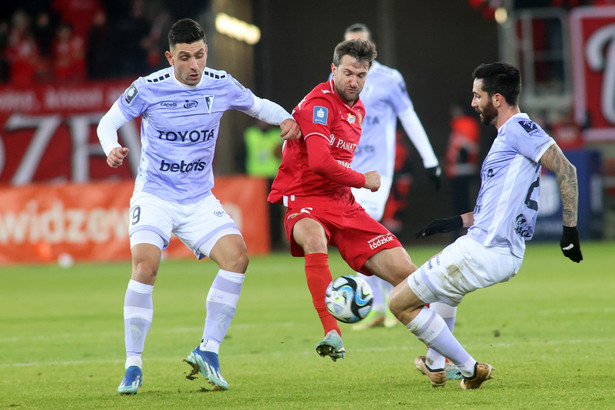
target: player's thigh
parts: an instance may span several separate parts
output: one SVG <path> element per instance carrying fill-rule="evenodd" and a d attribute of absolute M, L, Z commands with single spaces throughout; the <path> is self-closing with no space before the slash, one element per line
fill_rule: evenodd
<path fill-rule="evenodd" d="M 209 257 L 222 269 L 232 272 L 239 273 L 245 273 L 249 260 L 246 245 L 242 235 L 230 234 L 224 236 L 217 240 L 217 241 L 209 253 Z"/>
<path fill-rule="evenodd" d="M 388 249 L 384 249 L 370 257 L 366 262 L 364 266 L 369 272 L 385 280 L 394 285 L 399 284 L 417 269 L 409 256 L 403 247 L 396 247 Z"/>
<path fill-rule="evenodd" d="M 327 253 L 327 246 L 328 242 L 327 238 L 327 234 L 324 227 L 318 220 L 305 216 L 304 216 L 293 225 L 292 232 L 292 239 L 303 249 L 305 253 Z"/>

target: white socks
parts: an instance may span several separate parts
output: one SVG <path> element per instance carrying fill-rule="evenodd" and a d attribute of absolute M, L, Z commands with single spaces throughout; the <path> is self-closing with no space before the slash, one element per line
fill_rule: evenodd
<path fill-rule="evenodd" d="M 217 352 L 220 344 L 224 339 L 235 313 L 245 275 L 245 274 L 231 272 L 220 269 L 210 288 L 207 298 L 206 304 L 207 314 L 204 327 L 203 338 L 206 346 L 202 346 L 202 350 L 207 350 Z"/>
<path fill-rule="evenodd" d="M 424 307 L 419 313 L 407 326 L 408 330 L 412 332 L 418 339 L 443 356 L 448 358 L 457 366 L 464 376 L 471 377 L 474 375 L 474 366 L 476 362 L 467 352 L 456 339 L 448 328 L 443 318 L 433 312 L 430 308 Z M 428 364 L 431 369 L 432 367 Z"/>
<path fill-rule="evenodd" d="M 141 355 L 144 349 L 145 339 L 151 325 L 153 316 L 153 304 L 152 297 L 153 287 L 130 279 L 126 292 L 124 304 L 125 343 L 127 358 L 125 367 L 135 366 L 142 367 Z"/>

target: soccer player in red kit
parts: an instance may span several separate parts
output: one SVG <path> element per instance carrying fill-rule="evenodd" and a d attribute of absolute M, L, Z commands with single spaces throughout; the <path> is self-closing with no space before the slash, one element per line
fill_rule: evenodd
<path fill-rule="evenodd" d="M 303 134 L 303 138 L 287 141 L 284 147 L 281 165 L 272 186 L 268 201 L 286 206 L 285 227 L 293 256 L 304 256 L 307 281 L 314 305 L 324 328 L 325 337 L 315 348 L 322 357 L 328 356 L 335 360 L 346 357 L 337 320 L 325 309 L 325 291 L 332 278 L 328 261 L 328 244 L 337 247 L 342 257 L 352 269 L 370 275 L 375 275 L 396 285 L 417 269 L 397 238 L 382 225 L 368 215 L 355 200 L 350 187 L 378 190 L 380 186 L 380 176 L 376 170 L 362 174 L 350 168 L 361 133 L 361 124 L 366 112 L 359 96 L 376 53 L 373 43 L 362 40 L 349 40 L 336 45 L 331 67 L 332 79 L 315 87 L 294 109 L 293 115 Z"/>

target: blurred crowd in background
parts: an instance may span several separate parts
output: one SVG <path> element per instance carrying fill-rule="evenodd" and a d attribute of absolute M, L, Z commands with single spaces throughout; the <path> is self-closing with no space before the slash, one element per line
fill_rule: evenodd
<path fill-rule="evenodd" d="M 92 80 L 143 75 L 168 65 L 164 57 L 164 52 L 167 48 L 167 32 L 174 20 L 172 13 L 162 0 L 130 0 L 122 2 L 105 2 L 98 0 L 26 0 L 10 7 L 3 6 L 0 16 L 0 82 L 20 86 L 42 83 L 64 84 Z"/>

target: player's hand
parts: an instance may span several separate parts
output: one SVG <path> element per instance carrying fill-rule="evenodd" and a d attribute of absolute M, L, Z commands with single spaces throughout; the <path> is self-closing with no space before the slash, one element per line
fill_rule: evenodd
<path fill-rule="evenodd" d="M 289 140 L 301 137 L 301 130 L 298 124 L 292 119 L 285 119 L 280 125 L 281 131 L 280 136 L 285 140 Z"/>
<path fill-rule="evenodd" d="M 450 232 L 456 229 L 459 229 L 463 227 L 463 221 L 461 216 L 459 215 L 452 217 L 448 218 L 436 219 L 431 222 L 425 227 L 416 233 L 416 239 L 427 237 L 436 233 L 443 233 Z"/>
<path fill-rule="evenodd" d="M 365 183 L 364 188 L 370 189 L 373 192 L 377 192 L 381 185 L 381 177 L 377 171 L 370 171 L 364 174 L 365 178 Z"/>
<path fill-rule="evenodd" d="M 580 247 L 579 239 L 578 235 L 578 231 L 576 227 L 570 227 L 564 226 L 562 236 L 560 242 L 560 246 L 564 255 L 573 261 L 579 263 L 583 258 Z"/>
<path fill-rule="evenodd" d="M 440 166 L 434 166 L 436 167 L 426 168 L 430 181 L 434 184 L 436 191 L 439 191 L 441 187 L 441 170 Z"/>
<path fill-rule="evenodd" d="M 117 147 L 112 149 L 107 158 L 107 164 L 112 168 L 117 168 L 122 165 L 124 158 L 128 155 L 129 149 L 125 147 Z"/>

